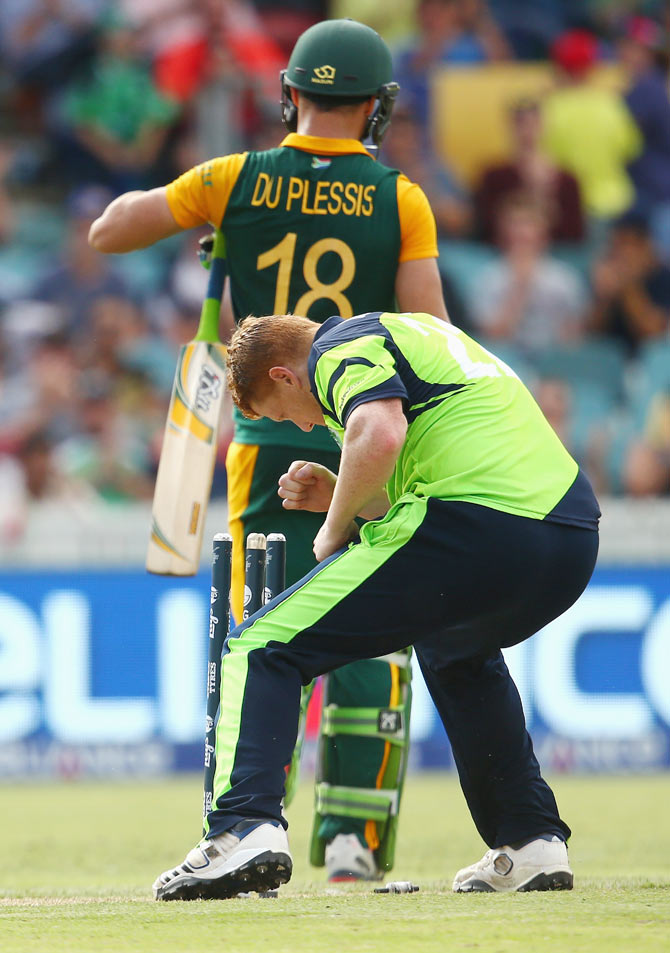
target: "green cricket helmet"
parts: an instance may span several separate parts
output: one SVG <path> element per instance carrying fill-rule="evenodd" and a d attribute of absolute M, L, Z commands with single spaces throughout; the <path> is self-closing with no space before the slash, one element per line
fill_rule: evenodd
<path fill-rule="evenodd" d="M 297 110 L 290 97 L 289 86 L 312 96 L 329 97 L 343 102 L 375 96 L 378 102 L 368 121 L 362 138 L 371 137 L 375 145 L 379 145 L 389 125 L 394 102 L 399 90 L 398 84 L 392 81 L 392 63 L 390 51 L 382 38 L 372 28 L 351 19 L 334 19 L 320 22 L 309 28 L 299 37 L 292 52 L 287 69 L 281 72 L 282 103 L 282 118 L 289 131 L 297 131 Z"/>

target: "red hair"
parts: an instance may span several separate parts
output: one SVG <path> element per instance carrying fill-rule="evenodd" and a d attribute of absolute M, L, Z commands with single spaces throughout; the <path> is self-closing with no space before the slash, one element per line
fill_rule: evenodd
<path fill-rule="evenodd" d="M 319 325 L 309 319 L 293 315 L 275 315 L 263 317 L 248 317 L 240 323 L 233 335 L 227 351 L 227 371 L 228 385 L 233 401 L 245 416 L 251 419 L 259 419 L 251 406 L 251 401 L 265 392 L 268 384 L 268 373 L 271 367 L 287 365 L 306 358 Z"/>

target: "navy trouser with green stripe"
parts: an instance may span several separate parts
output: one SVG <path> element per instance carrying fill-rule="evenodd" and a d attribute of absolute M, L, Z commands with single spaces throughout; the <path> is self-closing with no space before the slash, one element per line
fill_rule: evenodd
<path fill-rule="evenodd" d="M 244 582 L 244 541 L 249 533 L 283 533 L 287 539 L 286 582 L 291 585 L 313 570 L 316 565 L 312 544 L 324 520 L 324 513 L 284 510 L 277 492 L 277 475 L 286 472 L 299 453 L 293 446 L 241 445 L 233 442 L 228 450 L 227 463 L 229 486 L 229 524 L 234 541 L 232 598 L 235 617 L 242 618 Z M 324 779 L 332 785 L 375 789 L 388 742 L 374 738 L 340 735 L 335 738 L 321 739 L 327 766 Z M 328 702 L 342 707 L 383 708 L 389 705 L 392 697 L 392 677 L 389 663 L 377 661 L 363 661 L 334 671 L 328 681 Z M 365 819 L 339 815 L 324 815 L 318 833 L 327 842 L 340 833 L 356 833 L 362 843 L 367 841 L 365 832 L 369 829 Z M 340 452 L 333 440 L 333 451 L 309 449 L 308 458 L 337 473 L 339 468 Z M 412 630 L 405 635 L 407 640 L 412 638 Z"/>
<path fill-rule="evenodd" d="M 490 847 L 516 842 L 547 832 L 567 838 L 571 831 L 560 818 L 553 794 L 541 776 L 526 727 L 520 698 L 499 650 L 525 640 L 568 608 L 584 590 L 595 565 L 599 536 L 592 530 L 514 516 L 469 503 L 414 499 L 394 506 L 383 520 L 368 523 L 361 529 L 361 541 L 333 555 L 310 574 L 231 632 L 223 652 L 220 711 L 216 742 L 215 809 L 208 815 L 208 836 L 219 834 L 245 818 L 262 818 L 285 823 L 281 811 L 285 766 L 290 760 L 296 738 L 301 686 L 321 674 L 357 659 L 375 657 L 404 648 L 408 632 L 416 633 L 415 648 L 429 689 L 450 740 L 465 797 L 480 835 Z"/>

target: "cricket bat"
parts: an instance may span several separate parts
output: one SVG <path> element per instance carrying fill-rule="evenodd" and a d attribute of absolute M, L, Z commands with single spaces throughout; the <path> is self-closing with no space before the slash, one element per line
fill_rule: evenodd
<path fill-rule="evenodd" d="M 198 330 L 193 340 L 181 347 L 174 379 L 153 497 L 151 530 L 146 561 L 146 569 L 154 574 L 185 576 L 196 574 L 199 566 L 203 529 L 211 488 L 225 385 L 225 346 L 221 343 L 218 330 L 221 300 L 225 275 L 225 245 L 222 233 L 217 228 L 214 239 L 207 292 L 202 308 Z"/>

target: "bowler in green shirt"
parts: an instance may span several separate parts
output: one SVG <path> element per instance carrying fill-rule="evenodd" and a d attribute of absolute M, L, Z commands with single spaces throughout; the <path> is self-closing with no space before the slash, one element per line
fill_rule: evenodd
<path fill-rule="evenodd" d="M 539 768 L 526 727 L 521 702 L 500 650 L 530 637 L 575 603 L 590 579 L 597 557 L 599 508 L 590 486 L 513 370 L 458 329 L 428 315 L 375 312 L 345 320 L 335 316 L 321 325 L 293 315 L 245 319 L 234 334 L 228 352 L 228 377 L 233 400 L 245 416 L 294 421 L 303 431 L 326 425 L 342 446 L 338 476 L 319 464 L 297 459 L 278 480 L 284 508 L 325 513 L 324 521 L 313 543 L 318 567 L 231 632 L 224 648 L 213 809 L 207 817 L 208 833 L 179 866 L 163 873 L 153 885 L 157 900 L 229 897 L 242 890 L 265 891 L 289 880 L 292 863 L 281 806 L 285 769 L 295 742 L 301 687 L 317 676 L 355 660 L 389 655 L 405 647 L 406 632 L 417 633 L 413 644 L 429 690 L 447 732 L 470 813 L 488 849 L 481 861 L 457 871 L 452 888 L 459 893 L 572 889 L 566 842 L 571 833 Z M 379 723 L 380 736 L 398 733 L 403 712 L 389 709 Z"/>

